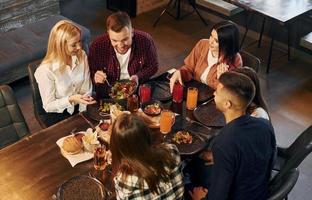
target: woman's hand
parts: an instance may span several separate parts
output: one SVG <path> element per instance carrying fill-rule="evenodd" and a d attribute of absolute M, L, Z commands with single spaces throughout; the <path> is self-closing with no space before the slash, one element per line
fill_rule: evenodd
<path fill-rule="evenodd" d="M 200 200 L 205 198 L 208 192 L 208 189 L 201 187 L 196 187 L 192 190 L 194 191 L 189 191 L 190 197 L 191 195 L 192 200 Z"/>
<path fill-rule="evenodd" d="M 104 83 L 105 82 L 107 77 L 106 73 L 105 73 L 102 71 L 97 71 L 95 74 L 94 79 L 95 83 Z"/>
<path fill-rule="evenodd" d="M 69 101 L 71 104 L 74 103 L 78 104 L 82 103 L 80 104 L 85 104 L 87 105 L 96 103 L 97 102 L 93 99 L 94 98 L 88 95 L 84 95 L 76 94 L 77 95 L 72 95 L 69 97 Z"/>
<path fill-rule="evenodd" d="M 176 81 L 180 81 L 179 82 L 182 86 L 183 84 L 181 76 L 180 70 L 176 70 L 173 74 L 171 78 L 170 79 L 170 91 L 172 94 L 174 83 L 175 85 Z"/>
<path fill-rule="evenodd" d="M 217 78 L 218 80 L 221 75 L 229 70 L 229 65 L 225 64 L 226 63 L 220 63 L 217 67 Z"/>

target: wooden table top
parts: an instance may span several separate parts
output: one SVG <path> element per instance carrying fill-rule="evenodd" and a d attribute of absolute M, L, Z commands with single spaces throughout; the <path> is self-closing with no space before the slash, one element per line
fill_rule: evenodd
<path fill-rule="evenodd" d="M 74 176 L 85 174 L 94 171 L 92 160 L 77 164 L 74 168 L 72 167 L 67 159 L 63 157 L 59 148 L 56 143 L 58 139 L 70 134 L 72 130 L 76 128 L 76 132 L 81 131 L 85 131 L 90 126 L 84 118 L 79 115 L 75 115 L 50 127 L 37 132 L 5 148 L 0 150 L 0 199 L 21 200 L 46 199 L 51 199 L 52 195 L 56 193 L 59 186 L 67 180 Z M 173 131 L 186 127 L 195 132 L 204 132 L 213 137 L 217 134 L 218 129 L 207 130 L 207 128 L 199 126 L 196 124 L 185 122 L 184 116 L 193 119 L 193 112 L 185 110 L 185 102 L 182 104 L 175 104 L 167 101 L 166 107 L 181 115 L 176 121 Z M 158 129 L 154 129 L 152 138 L 155 142 L 163 139 Z M 98 123 L 90 119 L 93 125 Z"/>
<path fill-rule="evenodd" d="M 312 9 L 312 0 L 230 0 L 231 2 L 232 3 L 237 5 L 246 9 L 252 10 L 272 18 L 284 23 L 298 16 L 307 12 Z"/>
<path fill-rule="evenodd" d="M 69 134 L 74 128 L 79 127 L 77 131 L 82 130 L 86 130 L 89 126 L 80 115 L 75 115 L 46 129 L 44 129 L 23 139 L 12 145 L 0 150 L 0 195 L 1 193 L 0 199 L 20 200 L 51 199 L 51 196 L 56 193 L 59 186 L 71 177 L 87 173 L 93 168 L 92 161 L 88 161 L 78 164 L 73 168 L 67 160 L 62 156 L 59 148 L 56 144 L 56 141 L 60 138 Z"/>

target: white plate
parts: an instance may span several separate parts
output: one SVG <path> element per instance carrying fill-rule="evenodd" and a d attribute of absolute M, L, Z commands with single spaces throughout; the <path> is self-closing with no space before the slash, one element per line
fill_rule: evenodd
<path fill-rule="evenodd" d="M 69 161 L 73 168 L 76 164 L 92 159 L 94 155 L 91 153 L 86 151 L 80 150 L 82 151 L 76 154 L 72 154 L 67 152 L 62 148 L 64 139 L 68 137 L 70 137 L 73 135 L 70 135 L 63 137 L 57 140 L 56 144 L 58 145 L 61 150 L 62 155 Z M 83 133 L 84 135 L 84 132 L 80 132 L 78 133 Z"/>

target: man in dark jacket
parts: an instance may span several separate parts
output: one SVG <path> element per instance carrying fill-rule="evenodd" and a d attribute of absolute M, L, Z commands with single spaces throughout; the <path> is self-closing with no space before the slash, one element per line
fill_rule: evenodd
<path fill-rule="evenodd" d="M 218 109 L 223 112 L 226 119 L 226 125 L 215 139 L 212 146 L 213 162 L 211 173 L 210 186 L 208 189 L 201 187 L 194 188 L 190 195 L 195 200 L 203 199 L 214 200 L 265 200 L 268 196 L 268 185 L 273 164 L 276 146 L 276 142 L 273 128 L 271 124 L 268 120 L 252 117 L 246 114 L 246 108 L 252 100 L 254 96 L 255 90 L 254 84 L 247 76 L 233 72 L 226 72 L 220 76 L 219 83 L 215 92 L 215 102 Z"/>

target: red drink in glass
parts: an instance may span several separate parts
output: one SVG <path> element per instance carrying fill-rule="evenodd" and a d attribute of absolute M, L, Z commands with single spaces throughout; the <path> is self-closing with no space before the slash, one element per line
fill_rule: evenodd
<path fill-rule="evenodd" d="M 151 98 L 151 89 L 150 85 L 144 84 L 140 86 L 139 91 L 140 99 L 140 103 L 143 103 L 149 101 Z"/>
<path fill-rule="evenodd" d="M 173 91 L 172 95 L 173 99 L 173 102 L 177 103 L 181 103 L 183 100 L 183 86 L 179 83 L 175 83 L 174 88 L 173 86 Z"/>

